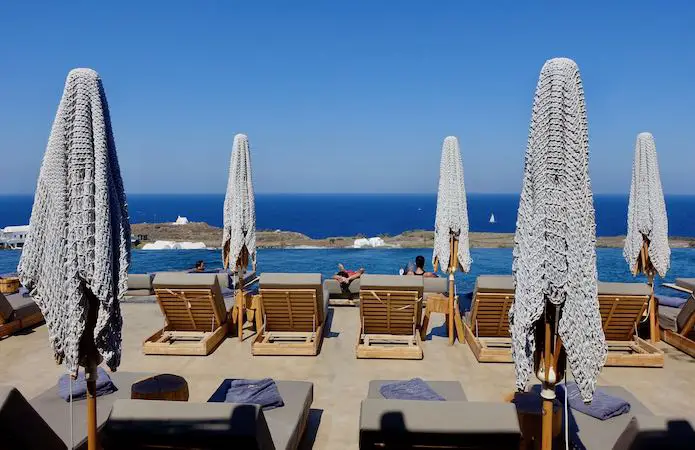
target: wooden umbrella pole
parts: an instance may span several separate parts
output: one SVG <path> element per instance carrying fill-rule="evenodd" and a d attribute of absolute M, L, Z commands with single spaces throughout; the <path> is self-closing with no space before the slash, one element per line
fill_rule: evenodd
<path fill-rule="evenodd" d="M 451 252 L 450 256 L 449 277 L 449 293 L 448 318 L 449 316 L 448 325 L 448 343 L 450 346 L 454 344 L 455 337 L 454 314 L 458 313 L 454 309 L 455 283 L 455 278 L 454 274 L 457 268 L 457 260 L 458 240 L 453 232 L 450 232 L 450 248 Z"/>
<path fill-rule="evenodd" d="M 654 292 L 654 286 L 655 270 L 649 258 L 649 241 L 645 236 L 643 239 L 643 243 L 640 255 L 640 262 L 638 270 L 640 270 L 646 275 L 651 292 L 648 306 L 649 310 L 648 311 L 650 327 L 650 340 L 653 342 L 660 342 L 660 335 L 657 320 L 657 309 L 656 300 Z"/>
<path fill-rule="evenodd" d="M 242 264 L 237 264 L 237 291 L 236 289 L 237 302 L 236 300 L 237 305 L 238 337 L 240 341 L 243 341 L 244 310 L 244 296 L 243 285 L 244 281 L 243 270 Z"/>
<path fill-rule="evenodd" d="M 557 334 L 557 326 L 559 319 L 559 311 L 557 307 L 548 303 L 545 308 L 552 308 L 553 314 L 547 313 L 543 324 L 543 349 L 536 367 L 537 375 L 542 384 L 541 390 L 542 404 L 542 419 L 541 446 L 542 450 L 551 450 L 553 438 L 553 414 L 554 402 L 556 397 L 555 386 L 563 377 L 564 366 L 562 345 L 559 337 Z M 549 320 L 549 315 L 553 315 L 552 320 Z"/>
<path fill-rule="evenodd" d="M 92 359 L 85 369 L 85 373 L 87 392 L 87 420 L 88 442 L 88 450 L 98 450 L 99 448 L 97 428 L 96 397 L 97 366 L 96 362 Z"/>

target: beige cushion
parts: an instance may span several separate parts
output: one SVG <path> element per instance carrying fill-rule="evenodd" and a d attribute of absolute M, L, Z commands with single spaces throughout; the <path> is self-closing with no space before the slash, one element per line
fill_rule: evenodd
<path fill-rule="evenodd" d="M 442 446 L 459 446 L 463 443 L 473 448 L 518 449 L 520 441 L 520 430 L 517 414 L 513 404 L 458 401 L 425 401 L 366 399 L 362 401 L 360 412 L 360 448 L 373 448 L 381 444 L 386 444 L 387 448 L 410 448 L 417 445 Z"/>
<path fill-rule="evenodd" d="M 613 447 L 614 450 L 640 450 L 663 449 L 690 449 L 695 448 L 695 417 L 668 417 L 638 414 L 633 417 Z"/>
<path fill-rule="evenodd" d="M 659 324 L 661 328 L 670 330 L 676 332 L 678 331 L 676 319 L 681 309 L 677 308 L 660 305 L 658 308 L 658 316 Z"/>
<path fill-rule="evenodd" d="M 67 446 L 46 422 L 27 401 L 15 387 L 0 385 L 0 448 L 7 449 L 64 450 Z"/>
<path fill-rule="evenodd" d="M 695 291 L 695 278 L 676 278 L 675 283 L 678 286 L 687 289 L 691 291 Z"/>
<path fill-rule="evenodd" d="M 491 292 L 495 293 L 500 292 L 506 293 L 509 292 L 513 293 L 515 290 L 514 281 L 512 275 L 481 275 L 476 278 L 475 292 Z"/>
<path fill-rule="evenodd" d="M 127 282 L 128 290 L 152 290 L 152 274 L 128 274 Z M 128 293 L 129 296 L 133 294 Z"/>
<path fill-rule="evenodd" d="M 426 382 L 430 387 L 433 390 L 448 401 L 466 401 L 467 399 L 460 382 L 456 381 L 432 381 L 426 380 Z M 372 380 L 369 384 L 369 388 L 367 396 L 368 399 L 384 399 L 384 398 L 380 391 L 381 386 L 399 381 L 397 380 Z"/>
<path fill-rule="evenodd" d="M 427 277 L 423 277 L 424 287 L 424 293 L 444 293 L 448 292 L 448 279 L 445 277 L 431 278 Z"/>
<path fill-rule="evenodd" d="M 678 332 L 682 332 L 688 321 L 695 312 L 695 298 L 691 295 L 684 305 L 680 309 L 680 311 L 676 319 Z"/>
<path fill-rule="evenodd" d="M 315 289 L 320 308 L 318 317 L 325 318 L 327 313 L 329 296 L 328 292 L 324 293 L 324 286 L 322 282 L 322 275 L 317 273 L 261 273 L 259 281 L 259 289 Z"/>
<path fill-rule="evenodd" d="M 69 413 L 69 403 L 58 395 L 58 388 L 56 384 L 38 396 L 30 400 L 30 403 L 46 422 L 66 444 L 70 442 L 70 428 L 67 418 Z M 97 397 L 97 425 L 100 429 L 108 417 L 112 406 L 117 399 L 130 399 L 132 384 L 155 374 L 145 373 L 117 372 L 108 374 L 119 391 L 110 394 Z M 78 448 L 86 443 L 87 433 L 87 423 L 86 400 L 73 400 L 73 428 L 74 442 Z"/>
<path fill-rule="evenodd" d="M 598 295 L 611 295 L 642 296 L 651 296 L 651 288 L 645 283 L 633 283 L 611 282 L 606 282 L 598 281 Z"/>
<path fill-rule="evenodd" d="M 274 448 L 265 418 L 259 405 L 224 403 L 199 403 L 121 399 L 114 403 L 109 419 L 104 428 L 103 439 L 105 449 L 120 449 L 151 445 L 164 446 L 176 446 L 176 448 L 193 448 L 220 449 L 224 448 L 265 449 L 270 450 Z"/>

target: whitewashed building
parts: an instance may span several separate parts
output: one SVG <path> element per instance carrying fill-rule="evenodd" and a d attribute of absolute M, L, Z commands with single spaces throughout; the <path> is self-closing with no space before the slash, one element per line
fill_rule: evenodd
<path fill-rule="evenodd" d="M 23 225 L 19 226 L 8 226 L 0 229 L 0 247 L 13 249 L 22 248 L 30 228 L 29 225 Z"/>

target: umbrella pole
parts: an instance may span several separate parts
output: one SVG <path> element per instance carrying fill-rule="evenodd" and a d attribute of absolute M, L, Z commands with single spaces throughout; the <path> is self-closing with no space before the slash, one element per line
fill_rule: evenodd
<path fill-rule="evenodd" d="M 99 447 L 97 429 L 96 396 L 97 366 L 95 360 L 90 360 L 87 367 L 85 367 L 85 374 L 87 389 L 87 411 L 88 445 L 88 450 L 98 450 Z"/>
<path fill-rule="evenodd" d="M 455 339 L 454 314 L 459 313 L 454 310 L 455 284 L 455 278 L 454 274 L 457 267 L 457 259 L 458 241 L 454 233 L 450 232 L 450 252 L 449 281 L 449 285 L 448 326 L 448 345 L 453 346 Z"/>
<path fill-rule="evenodd" d="M 238 318 L 237 316 L 238 324 L 238 337 L 240 341 L 243 341 L 244 310 L 244 294 L 243 287 L 244 280 L 242 264 L 237 264 L 237 281 L 238 287 L 236 291 L 237 298 L 236 302 L 237 304 Z"/>
<path fill-rule="evenodd" d="M 655 343 L 660 341 L 660 335 L 657 320 L 657 310 L 656 299 L 654 293 L 654 286 L 655 270 L 651 263 L 649 256 L 649 242 L 645 235 L 643 238 L 643 245 L 640 254 L 641 271 L 647 276 L 647 281 L 651 291 L 650 298 L 648 306 L 649 308 L 650 338 L 651 342 Z"/>
<path fill-rule="evenodd" d="M 564 376 L 565 357 L 560 338 L 557 334 L 557 327 L 559 319 L 559 308 L 547 302 L 546 309 L 553 308 L 550 315 L 546 310 L 545 321 L 539 326 L 543 327 L 543 350 L 537 362 L 536 372 L 541 383 L 542 413 L 541 450 L 551 450 L 553 439 L 553 410 L 556 397 L 555 386 Z"/>

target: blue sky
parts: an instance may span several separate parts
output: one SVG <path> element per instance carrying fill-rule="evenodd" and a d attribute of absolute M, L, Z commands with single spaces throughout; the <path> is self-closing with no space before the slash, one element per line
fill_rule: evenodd
<path fill-rule="evenodd" d="M 589 123 L 592 181 L 596 193 L 628 193 L 634 140 L 641 130 L 655 135 L 665 193 L 695 194 L 695 4 L 687 1 L 528 2 L 344 0 L 327 2 L 235 1 L 3 2 L 0 8 L 0 149 L 3 167 L 0 193 L 31 193 L 67 72 L 74 67 L 92 67 L 101 74 L 108 96 L 124 181 L 130 193 L 223 193 L 234 133 L 247 132 L 251 143 L 255 185 L 257 192 L 436 192 L 441 141 L 453 133 L 460 138 L 468 191 L 475 192 L 518 192 L 535 84 L 544 60 L 557 56 L 569 56 L 578 62 L 585 86 Z"/>

